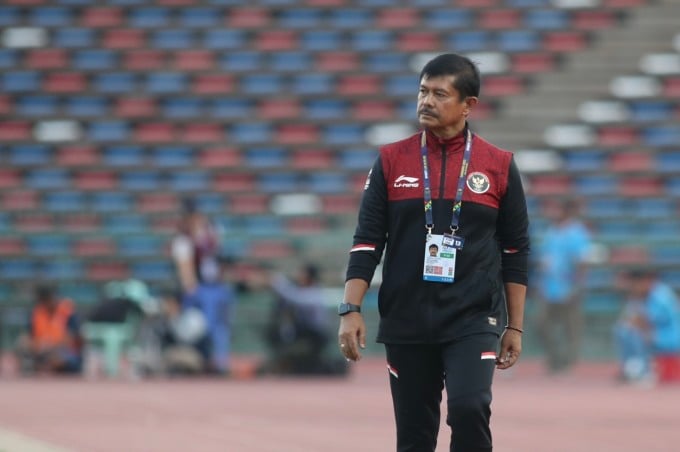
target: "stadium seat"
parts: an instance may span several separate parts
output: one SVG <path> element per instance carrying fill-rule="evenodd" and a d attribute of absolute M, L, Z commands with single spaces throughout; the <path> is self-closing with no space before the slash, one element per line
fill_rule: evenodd
<path fill-rule="evenodd" d="M 53 45 L 57 48 L 90 48 L 95 46 L 95 30 L 90 28 L 83 27 L 73 28 L 69 27 L 63 28 L 58 28 L 53 31 L 52 39 Z"/>
<path fill-rule="evenodd" d="M 222 141 L 224 137 L 224 130 L 222 124 L 212 123 L 197 123 L 195 124 L 187 124 L 180 130 L 179 141 L 186 143 L 214 143 Z"/>
<path fill-rule="evenodd" d="M 7 256 L 18 256 L 25 255 L 26 251 L 24 242 L 22 238 L 18 237 L 0 237 L 0 256 L 6 257 Z"/>
<path fill-rule="evenodd" d="M 342 29 L 346 28 L 363 29 L 370 28 L 374 19 L 373 16 L 373 12 L 366 9 L 358 8 L 335 8 L 330 11 L 329 24 L 331 28 L 338 28 Z"/>
<path fill-rule="evenodd" d="M 174 142 L 177 137 L 177 132 L 174 125 L 175 124 L 162 122 L 163 123 L 145 123 L 138 125 L 135 132 L 136 140 L 143 143 L 163 143 Z"/>
<path fill-rule="evenodd" d="M 202 46 L 208 49 L 216 50 L 243 49 L 247 39 L 246 32 L 242 30 L 226 29 L 209 29 L 204 32 Z"/>
<path fill-rule="evenodd" d="M 480 28 L 488 30 L 495 29 L 516 29 L 521 28 L 522 15 L 520 11 L 515 9 L 490 9 L 488 10 L 482 10 L 477 19 Z"/>
<path fill-rule="evenodd" d="M 610 155 L 608 167 L 611 171 L 618 172 L 630 172 L 651 171 L 653 168 L 653 156 L 646 152 L 627 152 L 625 153 L 614 153 Z"/>
<path fill-rule="evenodd" d="M 156 72 L 148 74 L 145 86 L 146 91 L 153 94 L 186 93 L 188 86 L 188 79 L 187 74 L 179 72 Z"/>
<path fill-rule="evenodd" d="M 213 53 L 211 51 L 203 50 L 187 50 L 183 51 L 178 51 L 175 55 L 174 61 L 172 63 L 174 69 L 182 71 L 204 71 L 212 69 L 215 67 L 215 62 Z"/>
<path fill-rule="evenodd" d="M 104 49 L 87 49 L 83 50 L 76 50 L 71 60 L 71 64 L 75 69 L 87 71 L 111 70 L 118 66 L 118 59 L 116 54 L 112 50 Z"/>
<path fill-rule="evenodd" d="M 43 86 L 44 92 L 61 93 L 82 93 L 87 87 L 87 79 L 83 73 L 51 73 L 46 75 Z"/>
<path fill-rule="evenodd" d="M 59 168 L 40 168 L 29 171 L 23 180 L 27 187 L 34 189 L 48 190 L 52 189 L 67 188 L 70 184 L 70 176 L 66 170 Z"/>
<path fill-rule="evenodd" d="M 110 212 L 130 212 L 133 207 L 133 199 L 130 194 L 117 191 L 108 191 L 104 192 L 97 192 L 92 194 L 91 203 L 90 202 L 91 209 L 95 212 L 107 213 Z"/>
<path fill-rule="evenodd" d="M 328 74 L 319 74 L 314 73 L 310 74 L 302 74 L 294 77 L 291 88 L 293 93 L 301 95 L 327 94 L 327 93 L 332 91 L 334 87 L 334 79 L 332 75 Z"/>
<path fill-rule="evenodd" d="M 234 83 L 233 79 L 230 75 L 214 74 L 199 74 L 194 78 L 191 90 L 197 94 L 223 94 L 232 92 Z"/>
<path fill-rule="evenodd" d="M 102 120 L 100 121 L 94 121 L 90 123 L 87 132 L 87 136 L 90 140 L 95 141 L 107 142 L 114 141 L 122 141 L 127 140 L 130 136 L 130 126 L 127 121 L 115 120 Z"/>
<path fill-rule="evenodd" d="M 263 52 L 272 52 L 298 49 L 298 36 L 296 32 L 292 30 L 284 30 L 265 30 L 260 32 L 256 37 L 252 45 L 256 49 Z"/>
<path fill-rule="evenodd" d="M 28 52 L 25 57 L 23 65 L 28 69 L 36 69 L 45 70 L 62 69 L 67 67 L 67 54 L 65 50 L 61 49 L 36 49 Z"/>
<path fill-rule="evenodd" d="M 131 271 L 133 277 L 143 281 L 156 281 L 163 283 L 175 278 L 175 270 L 171 262 L 160 260 L 162 261 L 144 261 L 132 263 Z"/>
<path fill-rule="evenodd" d="M 109 49 L 136 49 L 146 46 L 144 30 L 124 28 L 122 29 L 111 29 L 104 32 L 101 42 L 102 47 Z"/>
<path fill-rule="evenodd" d="M 212 189 L 218 192 L 248 192 L 253 193 L 256 189 L 255 179 L 253 174 L 235 173 L 227 173 L 222 172 L 215 174 L 212 186 Z"/>
<path fill-rule="evenodd" d="M 498 48 L 503 51 L 512 52 L 529 52 L 539 50 L 541 46 L 539 34 L 533 30 L 512 30 L 499 32 L 497 36 Z"/>
<path fill-rule="evenodd" d="M 0 168 L 0 189 L 17 188 L 21 185 L 22 181 L 21 175 L 19 170 L 12 168 Z"/>
<path fill-rule="evenodd" d="M 98 96 L 85 96 L 81 97 L 79 96 L 70 98 L 66 101 L 64 107 L 66 112 L 70 115 L 78 117 L 101 117 L 107 115 L 109 106 L 106 98 Z"/>
<path fill-rule="evenodd" d="M 414 27 L 420 22 L 420 16 L 418 10 L 407 7 L 391 8 L 380 9 L 375 18 L 375 27 L 379 29 L 390 28 L 401 29 Z"/>
<path fill-rule="evenodd" d="M 17 144 L 8 148 L 7 155 L 7 161 L 13 166 L 23 166 L 46 165 L 51 163 L 52 156 L 52 152 L 49 146 L 40 144 Z"/>
<path fill-rule="evenodd" d="M 262 100 L 257 107 L 257 113 L 259 118 L 271 120 L 284 119 L 300 116 L 302 109 L 297 99 L 282 99 Z"/>
<path fill-rule="evenodd" d="M 55 160 L 59 166 L 76 166 L 97 165 L 99 162 L 99 155 L 93 146 L 86 145 L 67 145 L 59 147 L 56 151 L 56 155 Z"/>
<path fill-rule="evenodd" d="M 41 74 L 37 71 L 12 71 L 3 73 L 0 86 L 3 92 L 40 92 L 39 88 L 41 81 Z"/>
<path fill-rule="evenodd" d="M 143 235 L 122 235 L 116 239 L 116 244 L 117 252 L 120 256 L 127 257 L 152 256 L 156 257 L 164 255 L 164 240 L 160 237 L 145 234 Z"/>
<path fill-rule="evenodd" d="M 27 236 L 26 240 L 28 253 L 38 256 L 66 256 L 70 254 L 71 248 L 71 240 L 67 235 L 56 233 L 51 234 L 44 234 Z"/>
<path fill-rule="evenodd" d="M 425 14 L 422 20 L 422 25 L 428 29 L 440 29 L 447 30 L 468 28 L 474 21 L 474 15 L 471 10 L 463 8 L 447 8 L 445 9 L 429 9 L 423 14 Z"/>
<path fill-rule="evenodd" d="M 210 169 L 216 169 L 232 167 L 237 167 L 241 165 L 242 158 L 239 149 L 226 146 L 217 146 L 213 147 L 209 147 L 201 150 L 197 158 L 196 162 L 199 167 Z"/>
<path fill-rule="evenodd" d="M 230 118 L 234 119 L 246 117 L 253 113 L 254 103 L 251 99 L 243 98 L 218 98 L 213 100 L 210 107 L 211 116 L 217 118 L 224 118 L 222 119 Z"/>
<path fill-rule="evenodd" d="M 523 21 L 525 26 L 530 29 L 547 30 L 566 30 L 570 28 L 570 18 L 569 13 L 563 10 L 555 9 L 538 9 L 536 10 L 529 10 L 524 13 Z"/>
<path fill-rule="evenodd" d="M 161 175 L 156 171 L 152 170 L 135 170 L 133 171 L 126 171 L 120 174 L 119 184 L 121 189 L 132 191 L 150 191 L 162 189 Z"/>
<path fill-rule="evenodd" d="M 310 99 L 304 103 L 304 114 L 309 118 L 315 120 L 341 119 L 348 116 L 349 108 L 348 101 L 342 99 L 326 98 L 324 99 Z"/>
<path fill-rule="evenodd" d="M 669 151 L 657 153 L 655 157 L 655 170 L 661 172 L 670 172 L 668 173 L 680 172 L 680 150 L 676 151 Z"/>
<path fill-rule="evenodd" d="M 162 29 L 154 32 L 150 37 L 150 47 L 163 50 L 189 49 L 194 45 L 193 40 L 193 34 L 191 30 L 185 29 Z"/>
<path fill-rule="evenodd" d="M 16 190 L 9 190 L 1 192 L 2 198 L 2 209 L 6 211 L 13 210 L 21 211 L 28 210 L 34 210 L 38 207 L 39 199 L 37 191 L 24 189 L 20 189 Z"/>
<path fill-rule="evenodd" d="M 104 147 L 102 150 L 102 162 L 108 166 L 140 166 L 146 163 L 146 154 L 144 149 L 140 145 L 126 144 L 124 145 L 115 145 Z"/>
<path fill-rule="evenodd" d="M 677 208 L 673 199 L 664 197 L 660 197 L 656 198 L 647 198 L 636 201 L 634 205 L 629 207 L 629 211 L 635 211 L 638 217 L 644 219 L 670 219 L 675 218 Z"/>
<path fill-rule="evenodd" d="M 113 189 L 117 187 L 118 184 L 117 175 L 107 170 L 90 170 L 88 171 L 80 172 L 74 175 L 72 183 L 73 187 L 80 190 L 92 190 Z"/>
<path fill-rule="evenodd" d="M 637 130 L 630 126 L 602 126 L 597 132 L 597 141 L 600 146 L 617 146 L 634 145 L 638 143 L 639 139 Z"/>
<path fill-rule="evenodd" d="M 30 280 L 38 276 L 38 267 L 33 259 L 19 258 L 14 259 L 4 259 L 0 260 L 0 277 L 4 280 Z"/>
<path fill-rule="evenodd" d="M 77 191 L 59 191 L 55 192 L 49 192 L 45 194 L 43 201 L 43 205 L 46 210 L 50 212 L 83 212 L 87 207 L 87 205 L 84 193 Z"/>
<path fill-rule="evenodd" d="M 287 166 L 288 154 L 285 148 L 277 147 L 267 147 L 265 148 L 252 148 L 245 151 L 244 158 L 244 162 L 247 167 L 255 169 L 260 168 L 278 168 Z"/>
<path fill-rule="evenodd" d="M 645 145 L 654 147 L 675 146 L 680 142 L 680 127 L 673 125 L 661 125 L 657 126 L 651 126 L 642 130 L 642 141 Z"/>
<path fill-rule="evenodd" d="M 13 26 L 21 22 L 22 11 L 19 7 L 15 6 L 4 5 L 0 5 L 0 26 Z"/>
<path fill-rule="evenodd" d="M 174 172 L 169 174 L 168 182 L 168 188 L 175 192 L 208 190 L 210 188 L 211 178 L 207 172 L 202 170 L 186 170 Z"/>
<path fill-rule="evenodd" d="M 267 238 L 279 235 L 285 228 L 283 220 L 281 217 L 274 215 L 256 215 L 252 216 L 246 217 L 243 220 L 243 229 L 252 237 L 267 237 Z"/>
<path fill-rule="evenodd" d="M 94 76 L 93 87 L 96 91 L 103 93 L 132 93 L 136 88 L 137 81 L 135 74 L 128 72 L 105 72 Z"/>
<path fill-rule="evenodd" d="M 588 44 L 588 38 L 583 32 L 575 31 L 554 31 L 545 34 L 543 40 L 543 48 L 546 50 L 556 52 L 574 52 L 584 49 Z"/>
<path fill-rule="evenodd" d="M 124 58 L 122 66 L 125 69 L 135 71 L 148 71 L 157 70 L 159 71 L 165 69 L 165 54 L 158 50 L 148 49 L 129 51 L 124 54 Z"/>
<path fill-rule="evenodd" d="M 137 211 L 144 213 L 170 212 L 176 214 L 178 211 L 180 204 L 177 193 L 167 191 L 163 191 L 161 192 L 155 192 L 141 193 L 137 198 Z M 134 211 L 131 208 L 130 211 Z"/>
<path fill-rule="evenodd" d="M 128 17 L 128 21 L 131 26 L 139 28 L 155 28 L 164 27 L 170 25 L 171 14 L 169 9 L 165 7 L 142 7 L 140 8 L 134 8 L 130 10 Z"/>
<path fill-rule="evenodd" d="M 255 194 L 251 193 L 249 194 L 243 194 L 231 196 L 230 208 L 230 212 L 235 215 L 259 215 L 268 213 L 269 209 L 269 199 L 267 195 L 260 193 Z"/>
<path fill-rule="evenodd" d="M 275 173 L 266 173 L 258 175 L 258 190 L 264 193 L 269 193 L 292 192 L 298 191 L 301 187 L 301 181 L 298 173 L 288 172 L 279 172 Z"/>
<path fill-rule="evenodd" d="M 270 66 L 272 70 L 279 72 L 280 71 L 285 72 L 308 71 L 311 67 L 311 58 L 309 53 L 300 51 L 283 51 L 281 52 L 277 52 L 271 56 Z"/>
<path fill-rule="evenodd" d="M 307 180 L 305 184 L 305 191 L 321 194 L 331 194 L 335 193 L 339 194 L 348 192 L 348 181 L 346 176 L 344 173 L 330 172 L 313 172 L 307 175 Z"/>
<path fill-rule="evenodd" d="M 122 25 L 123 21 L 123 13 L 120 7 L 109 7 L 105 6 L 97 7 L 88 6 L 81 14 L 80 21 L 84 26 L 96 28 L 101 27 L 118 27 Z"/>
<path fill-rule="evenodd" d="M 153 116 L 156 112 L 156 106 L 153 98 L 134 97 L 118 97 L 115 101 L 116 103 L 113 110 L 115 115 L 122 118 L 148 118 Z"/>
<path fill-rule="evenodd" d="M 73 246 L 73 251 L 74 255 L 80 257 L 103 256 L 109 256 L 115 254 L 117 250 L 113 240 L 109 237 L 88 237 L 86 238 L 81 238 L 76 240 Z"/>
<path fill-rule="evenodd" d="M 343 41 L 341 33 L 336 30 L 309 30 L 300 33 L 299 44 L 300 48 L 310 51 L 318 51 L 339 50 L 342 46 Z M 356 43 L 352 46 L 357 50 L 363 50 L 356 47 Z"/>
<path fill-rule="evenodd" d="M 396 114 L 395 106 L 388 100 L 375 100 L 371 101 L 359 101 L 354 105 L 353 110 L 352 117 L 360 120 L 375 121 L 380 121 L 393 119 Z"/>
<path fill-rule="evenodd" d="M 269 123 L 261 122 L 251 122 L 249 123 L 237 123 L 232 125 L 229 131 L 229 135 L 235 143 L 241 143 L 243 144 L 268 142 L 271 137 L 271 127 Z"/>
<path fill-rule="evenodd" d="M 293 152 L 290 164 L 292 168 L 301 170 L 314 169 L 324 169 L 331 168 L 334 163 L 334 157 L 333 152 L 327 149 L 311 149 L 309 150 L 298 150 Z"/>
<path fill-rule="evenodd" d="M 251 7 L 239 7 L 231 9 L 228 15 L 227 22 L 231 28 L 265 28 L 270 22 L 269 10 L 265 8 Z"/>
<path fill-rule="evenodd" d="M 184 27 L 209 29 L 218 26 L 220 22 L 220 12 L 217 8 L 207 7 L 192 7 L 188 8 L 183 8 L 179 10 L 179 24 Z"/>
<path fill-rule="evenodd" d="M 10 49 L 0 49 L 0 68 L 5 69 L 11 69 L 17 67 L 19 59 L 18 56 L 18 51 Z"/>
<path fill-rule="evenodd" d="M 29 139 L 30 133 L 30 123 L 25 121 L 4 121 L 0 120 L 0 141 L 25 141 Z"/>
<path fill-rule="evenodd" d="M 196 97 L 169 97 L 164 100 L 161 109 L 163 115 L 167 118 L 195 118 L 201 116 L 204 102 L 203 99 Z"/>
<path fill-rule="evenodd" d="M 137 213 L 127 213 L 123 214 L 107 215 L 102 224 L 103 229 L 107 234 L 118 235 L 144 233 L 148 231 L 148 216 Z M 125 176 L 128 174 L 124 174 L 121 176 Z"/>
<path fill-rule="evenodd" d="M 37 6 L 29 9 L 28 19 L 28 23 L 33 26 L 52 27 L 58 27 L 71 25 L 72 19 L 71 9 L 59 6 Z"/>
<path fill-rule="evenodd" d="M 330 51 L 318 53 L 315 64 L 315 69 L 324 72 L 348 72 L 358 70 L 360 66 L 360 59 L 357 53 L 349 51 Z"/>
<path fill-rule="evenodd" d="M 648 177 L 627 177 L 621 180 L 619 186 L 619 193 L 623 196 L 631 198 L 638 197 L 661 196 L 663 195 L 664 188 L 662 180 L 656 177 L 646 176 Z"/>
<path fill-rule="evenodd" d="M 392 73 L 401 72 L 404 67 L 408 67 L 407 61 L 407 57 L 405 54 L 398 52 L 380 52 L 373 54 L 373 53 L 365 55 L 364 64 L 365 70 L 369 72 L 384 73 Z"/>
<path fill-rule="evenodd" d="M 352 96 L 366 94 L 379 94 L 382 90 L 382 81 L 380 76 L 373 74 L 361 74 L 357 75 L 353 74 L 348 74 L 342 76 L 338 82 L 337 90 L 338 94 Z"/>
<path fill-rule="evenodd" d="M 242 76 L 241 81 L 241 92 L 254 96 L 273 95 L 277 94 L 283 91 L 283 78 L 280 74 L 272 73 L 261 74 L 260 72 L 255 74 Z"/>

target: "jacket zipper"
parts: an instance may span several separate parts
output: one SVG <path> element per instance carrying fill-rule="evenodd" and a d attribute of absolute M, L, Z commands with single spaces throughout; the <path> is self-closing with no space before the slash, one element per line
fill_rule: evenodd
<path fill-rule="evenodd" d="M 446 145 L 442 145 L 442 160 L 440 176 L 440 182 L 439 199 L 443 199 L 445 194 L 446 167 L 447 162 Z"/>
<path fill-rule="evenodd" d="M 445 194 L 446 166 L 447 162 L 446 145 L 442 145 L 441 149 L 442 155 L 442 160 L 440 174 L 440 187 L 439 192 L 438 199 L 443 199 Z M 429 323 L 430 327 L 429 330 L 430 340 L 436 340 L 434 333 L 435 329 L 435 301 L 436 297 L 431 294 L 428 298 L 432 301 L 428 303 L 429 317 Z"/>

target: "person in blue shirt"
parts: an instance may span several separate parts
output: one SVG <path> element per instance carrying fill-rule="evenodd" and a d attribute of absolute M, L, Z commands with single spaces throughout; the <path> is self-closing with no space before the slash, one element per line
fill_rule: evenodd
<path fill-rule="evenodd" d="M 652 360 L 655 355 L 666 354 L 680 354 L 680 303 L 674 290 L 660 279 L 654 272 L 646 270 L 633 270 L 627 274 L 625 291 L 629 299 L 614 329 L 614 336 L 619 356 L 620 375 L 624 380 L 633 382 L 654 380 Z"/>
<path fill-rule="evenodd" d="M 546 213 L 551 222 L 542 235 L 542 240 L 538 247 L 538 262 L 536 278 L 536 284 L 540 306 L 538 320 L 538 332 L 545 351 L 548 369 L 553 373 L 568 370 L 577 360 L 580 347 L 581 325 L 581 304 L 584 286 L 587 260 L 592 246 L 590 232 L 578 215 L 578 205 L 574 200 L 566 199 L 547 206 Z"/>

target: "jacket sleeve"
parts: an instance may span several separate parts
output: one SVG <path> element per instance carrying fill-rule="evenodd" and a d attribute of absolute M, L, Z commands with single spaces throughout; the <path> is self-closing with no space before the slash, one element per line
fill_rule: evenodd
<path fill-rule="evenodd" d="M 370 285 L 376 268 L 380 261 L 385 245 L 387 233 L 387 215 L 388 205 L 387 190 L 382 163 L 382 158 L 378 157 L 368 175 L 361 201 L 358 216 L 358 222 L 353 239 L 353 245 L 350 252 L 346 276 L 346 280 L 358 278 L 364 280 Z"/>
<path fill-rule="evenodd" d="M 529 228 L 529 223 L 525 196 L 519 171 L 513 158 L 509 163 L 507 189 L 501 201 L 497 225 L 497 232 L 501 250 L 502 270 L 503 281 L 528 285 L 528 257 L 530 249 Z"/>

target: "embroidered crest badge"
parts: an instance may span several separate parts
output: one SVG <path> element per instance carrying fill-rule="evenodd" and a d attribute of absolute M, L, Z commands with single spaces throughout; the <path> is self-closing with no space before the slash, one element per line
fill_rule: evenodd
<path fill-rule="evenodd" d="M 467 181 L 467 185 L 469 189 L 473 192 L 478 194 L 482 194 L 488 191 L 490 187 L 490 182 L 488 177 L 484 174 L 480 172 L 473 172 L 468 176 Z"/>

